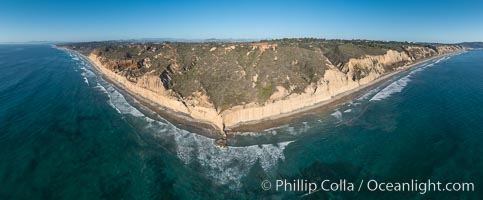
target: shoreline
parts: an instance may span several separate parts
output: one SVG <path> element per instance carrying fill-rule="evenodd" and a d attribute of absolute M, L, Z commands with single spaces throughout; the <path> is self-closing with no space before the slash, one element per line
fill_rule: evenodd
<path fill-rule="evenodd" d="M 150 100 L 134 92 L 107 76 L 103 71 L 93 60 L 77 51 L 65 48 L 60 48 L 78 54 L 88 61 L 101 76 L 107 81 L 112 84 L 118 89 L 128 94 L 142 105 L 155 112 L 177 126 L 185 129 L 192 130 L 202 135 L 215 139 L 221 136 L 226 139 L 227 135 L 235 135 L 236 132 L 255 131 L 260 131 L 292 122 L 302 117 L 340 104 L 354 97 L 355 95 L 363 93 L 369 89 L 381 84 L 386 80 L 396 75 L 407 71 L 411 69 L 415 66 L 435 59 L 454 54 L 459 52 L 459 51 L 447 54 L 438 55 L 433 57 L 422 59 L 406 66 L 402 69 L 385 74 L 368 83 L 338 94 L 327 100 L 311 105 L 300 108 L 287 113 L 283 113 L 258 120 L 247 121 L 238 123 L 223 130 L 218 130 L 218 127 L 214 124 L 208 121 L 204 121 L 196 119 L 184 113 L 173 110 Z"/>
<path fill-rule="evenodd" d="M 101 69 L 101 68 L 88 57 L 74 50 L 58 47 L 59 48 L 76 54 L 80 56 L 85 59 L 102 78 L 114 87 L 120 92 L 124 95 L 128 95 L 142 105 L 154 112 L 174 125 L 180 128 L 191 131 L 196 131 L 196 133 L 207 137 L 215 139 L 219 139 L 220 134 L 215 125 L 207 121 L 203 121 L 195 119 L 183 113 L 172 110 L 156 103 L 136 93 L 131 91 L 119 83 L 114 80 L 111 80 Z"/>
<path fill-rule="evenodd" d="M 233 127 L 228 131 L 234 132 L 238 132 L 253 131 L 262 130 L 282 125 L 286 123 L 293 121 L 303 116 L 308 115 L 315 112 L 325 110 L 329 107 L 334 107 L 352 98 L 358 94 L 361 94 L 372 88 L 376 87 L 380 84 L 394 76 L 412 69 L 414 66 L 418 65 L 423 64 L 439 58 L 457 53 L 458 52 L 454 52 L 449 54 L 444 54 L 428 58 L 423 59 L 409 65 L 405 66 L 405 69 L 394 71 L 386 74 L 368 83 L 355 88 L 336 95 L 331 98 L 331 99 L 319 102 L 319 103 L 301 108 L 288 113 L 283 113 L 276 116 L 270 117 L 265 119 L 245 122 L 240 123 Z M 278 123 L 278 121 L 284 121 L 285 123 Z"/>

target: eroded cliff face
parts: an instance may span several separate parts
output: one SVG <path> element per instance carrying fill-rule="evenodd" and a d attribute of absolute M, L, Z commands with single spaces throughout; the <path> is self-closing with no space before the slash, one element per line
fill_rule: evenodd
<path fill-rule="evenodd" d="M 137 51 L 115 51 L 125 55 L 121 58 L 114 58 L 106 51 L 96 49 L 87 56 L 108 78 L 126 88 L 128 91 L 171 110 L 189 116 L 194 119 L 211 124 L 214 128 L 224 132 L 245 123 L 275 118 L 318 105 L 323 102 L 366 85 L 386 74 L 408 68 L 411 64 L 422 59 L 463 50 L 461 46 L 453 45 L 402 45 L 392 49 L 379 48 L 375 49 L 361 49 L 370 53 L 366 54 L 354 53 L 335 58 L 333 53 L 328 55 L 326 46 L 313 44 L 302 46 L 286 45 L 266 42 L 264 43 L 241 43 L 211 46 L 206 44 L 180 45 L 165 45 L 141 49 L 137 59 L 132 59 Z M 140 56 L 146 52 L 153 52 L 146 57 Z M 164 67 L 160 68 L 160 62 Z"/>
<path fill-rule="evenodd" d="M 214 108 L 208 97 L 202 93 L 198 93 L 185 99 L 180 98 L 178 95 L 171 90 L 166 90 L 162 85 L 161 79 L 157 76 L 153 76 L 152 74 L 146 74 L 134 80 L 128 78 L 124 75 L 112 71 L 112 63 L 108 61 L 104 58 L 91 53 L 88 57 L 90 61 L 94 63 L 97 67 L 108 79 L 113 81 L 135 95 L 138 95 L 143 98 L 176 112 L 187 115 L 195 119 L 211 124 L 215 128 L 219 130 L 224 130 L 223 120 Z"/>
<path fill-rule="evenodd" d="M 261 105 L 253 103 L 249 105 L 237 106 L 221 113 L 223 117 L 226 128 L 235 127 L 239 124 L 266 119 L 299 110 L 309 107 L 313 107 L 320 103 L 334 98 L 334 96 L 342 94 L 369 84 L 387 73 L 402 70 L 407 68 L 413 63 L 418 60 L 434 56 L 460 51 L 462 47 L 441 46 L 439 52 L 429 48 L 417 48 L 407 47 L 409 52 L 415 52 L 411 55 L 404 51 L 400 52 L 392 50 L 388 50 L 384 55 L 367 55 L 361 58 L 351 58 L 340 70 L 333 65 L 326 70 L 323 77 L 317 83 L 309 85 L 302 94 L 290 94 L 281 87 L 272 96 L 276 97 L 276 101 L 271 101 Z"/>

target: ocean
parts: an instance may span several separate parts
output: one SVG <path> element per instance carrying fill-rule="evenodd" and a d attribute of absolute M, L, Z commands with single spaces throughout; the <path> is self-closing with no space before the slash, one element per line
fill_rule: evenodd
<path fill-rule="evenodd" d="M 47 45 L 0 45 L 0 199 L 258 199 L 263 198 L 280 199 L 480 199 L 483 195 L 483 88 L 483 50 L 466 51 L 420 64 L 389 79 L 333 109 L 310 114 L 288 124 L 258 132 L 239 133 L 231 140 L 229 148 L 220 148 L 213 145 L 214 139 L 197 134 L 162 118 L 104 80 L 85 59 L 76 54 Z M 439 181 L 443 183 L 473 183 L 474 191 L 423 191 L 421 187 L 410 191 L 371 191 L 367 183 L 371 180 L 388 183 Z M 319 183 L 317 190 L 307 191 L 308 183 Z M 277 186 L 282 180 L 300 187 Z M 355 192 L 351 190 L 343 183 L 355 183 Z"/>

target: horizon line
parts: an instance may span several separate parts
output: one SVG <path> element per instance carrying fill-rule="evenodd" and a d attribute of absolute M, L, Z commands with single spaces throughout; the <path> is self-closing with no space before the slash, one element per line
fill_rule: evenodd
<path fill-rule="evenodd" d="M 38 44 L 73 43 L 77 43 L 100 42 L 120 42 L 124 41 L 143 42 L 184 42 L 188 43 L 195 42 L 204 42 L 212 40 L 220 40 L 217 42 L 252 42 L 266 40 L 272 40 L 295 39 L 307 39 L 330 40 L 335 40 L 358 41 L 356 40 L 365 41 L 395 42 L 416 43 L 422 43 L 445 44 L 457 44 L 461 43 L 474 42 L 483 42 L 483 41 L 469 41 L 447 42 L 436 42 L 420 41 L 398 40 L 367 39 L 359 38 L 354 38 L 350 39 L 344 38 L 334 38 L 312 37 L 288 37 L 266 38 L 214 38 L 188 38 L 166 37 L 140 37 L 142 38 L 118 39 L 94 40 L 74 40 L 66 41 L 44 40 L 16 41 L 0 41 L 0 44 Z"/>

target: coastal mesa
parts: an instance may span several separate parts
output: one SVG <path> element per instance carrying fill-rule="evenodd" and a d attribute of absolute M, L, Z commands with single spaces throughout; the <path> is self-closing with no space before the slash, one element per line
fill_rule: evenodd
<path fill-rule="evenodd" d="M 220 42 L 216 41 L 204 42 L 105 42 L 73 43 L 60 46 L 80 53 L 87 57 L 103 75 L 120 87 L 144 100 L 165 107 L 168 111 L 200 123 L 208 125 L 225 137 L 227 132 L 235 130 L 242 126 L 278 118 L 320 106 L 338 97 L 367 86 L 399 71 L 405 70 L 420 61 L 466 49 L 463 45 L 374 41 L 366 40 L 332 40 L 304 38 L 302 39 L 285 39 L 250 42 Z"/>

